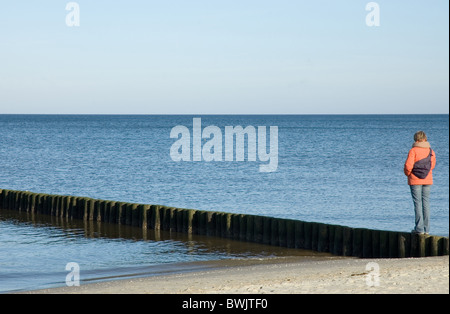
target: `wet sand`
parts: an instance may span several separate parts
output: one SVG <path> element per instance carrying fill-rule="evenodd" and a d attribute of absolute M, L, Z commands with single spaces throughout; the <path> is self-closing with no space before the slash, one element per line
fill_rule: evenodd
<path fill-rule="evenodd" d="M 253 260 L 235 260 L 208 262 L 208 268 L 191 272 L 141 278 L 119 280 L 81 285 L 77 287 L 66 287 L 24 292 L 46 294 L 50 293 L 69 294 L 226 294 L 383 294 L 449 294 L 449 256 L 438 257 L 395 259 L 364 259 L 331 257 L 333 258 L 315 257 L 309 259 L 293 257 Z"/>

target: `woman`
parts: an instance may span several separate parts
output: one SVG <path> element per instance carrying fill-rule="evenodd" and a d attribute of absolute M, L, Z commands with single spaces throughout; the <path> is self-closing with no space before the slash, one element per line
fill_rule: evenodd
<path fill-rule="evenodd" d="M 432 171 L 436 164 L 436 157 L 434 152 L 431 148 L 424 131 L 417 131 L 414 136 L 414 142 L 412 147 L 409 152 L 407 159 L 404 166 L 404 172 L 408 179 L 414 204 L 415 216 L 415 227 L 412 231 L 413 233 L 428 234 L 430 229 L 429 223 L 430 207 L 429 202 L 431 185 L 433 184 L 433 180 Z"/>

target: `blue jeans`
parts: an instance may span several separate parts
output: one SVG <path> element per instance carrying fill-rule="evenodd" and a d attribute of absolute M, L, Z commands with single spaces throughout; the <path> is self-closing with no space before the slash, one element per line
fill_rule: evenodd
<path fill-rule="evenodd" d="M 415 218 L 415 226 L 414 231 L 420 233 L 429 233 L 430 228 L 429 226 L 430 204 L 430 195 L 431 185 L 412 185 L 410 186 L 413 202 L 414 202 Z"/>

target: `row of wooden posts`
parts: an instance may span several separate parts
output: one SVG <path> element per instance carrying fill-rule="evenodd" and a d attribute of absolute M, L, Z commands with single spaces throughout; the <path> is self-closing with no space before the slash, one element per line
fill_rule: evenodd
<path fill-rule="evenodd" d="M 392 258 L 440 256 L 449 254 L 449 238 L 445 237 L 360 228 L 353 228 L 344 226 L 254 215 L 219 212 L 177 208 L 164 206 L 121 202 L 95 199 L 84 197 L 42 194 L 25 191 L 20 191 L 0 189 L 0 209 L 23 211 L 33 214 L 44 214 L 69 219 L 81 219 L 87 221 L 93 221 L 129 225 L 157 231 L 162 230 L 227 238 L 290 248 L 294 248 L 325 252 L 340 256 L 350 256 L 366 258 Z"/>

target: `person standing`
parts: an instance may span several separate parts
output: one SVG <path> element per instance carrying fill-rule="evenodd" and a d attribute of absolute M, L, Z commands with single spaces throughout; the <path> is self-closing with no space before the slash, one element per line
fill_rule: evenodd
<path fill-rule="evenodd" d="M 424 131 L 419 131 L 414 134 L 414 142 L 408 154 L 404 167 L 404 172 L 408 179 L 408 184 L 410 187 L 412 197 L 414 205 L 415 217 L 415 226 L 412 232 L 422 234 L 429 234 L 430 228 L 429 220 L 430 214 L 430 192 L 433 181 L 432 171 L 435 167 L 436 163 L 436 156 L 429 143 L 426 135 Z"/>

